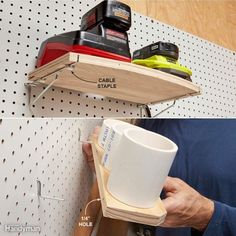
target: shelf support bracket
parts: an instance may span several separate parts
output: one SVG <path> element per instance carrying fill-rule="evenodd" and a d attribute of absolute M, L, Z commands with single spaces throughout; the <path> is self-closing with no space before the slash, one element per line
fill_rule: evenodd
<path fill-rule="evenodd" d="M 154 118 L 158 116 L 164 112 L 168 110 L 173 107 L 176 103 L 176 100 L 174 100 L 174 102 L 169 106 L 156 114 L 151 118 Z"/>
<path fill-rule="evenodd" d="M 31 102 L 29 99 L 29 104 L 30 107 L 34 105 L 49 89 L 50 88 L 51 88 L 58 78 L 59 77 L 58 74 L 56 74 L 52 81 L 48 84 L 44 90 Z M 30 87 L 30 93 L 29 98 L 31 97 L 31 87 L 37 86 L 39 84 L 43 84 L 38 81 L 45 80 L 45 78 L 43 79 L 39 78 L 41 79 L 35 81 L 31 83 L 26 83 L 25 86 Z"/>
<path fill-rule="evenodd" d="M 141 104 L 137 106 L 139 107 L 137 108 L 140 108 L 140 117 L 143 118 L 143 111 L 145 108 L 146 114 L 147 112 L 147 117 L 151 118 L 151 114 L 149 106 L 146 104 Z"/>
<path fill-rule="evenodd" d="M 56 81 L 58 78 L 58 74 L 56 74 L 55 77 L 51 82 L 52 83 L 49 83 L 45 89 L 30 103 L 30 106 L 34 105 L 39 99 L 40 98 L 46 93 L 48 89 L 52 87 L 52 86 Z"/>
<path fill-rule="evenodd" d="M 143 115 L 143 109 L 145 105 L 144 104 L 139 104 L 141 105 L 138 105 L 139 110 L 140 108 L 140 116 L 142 119 Z"/>
<path fill-rule="evenodd" d="M 36 182 L 37 180 L 37 194 L 38 198 L 40 198 L 52 200 L 60 201 L 64 201 L 65 199 L 60 198 L 56 197 L 45 196 L 41 194 L 41 181 L 37 179 Z"/>

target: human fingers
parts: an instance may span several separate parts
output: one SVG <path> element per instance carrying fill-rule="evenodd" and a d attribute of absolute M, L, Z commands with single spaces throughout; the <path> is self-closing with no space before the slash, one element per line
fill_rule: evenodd
<path fill-rule="evenodd" d="M 88 143 L 84 143 L 82 146 L 83 152 L 89 166 L 90 166 L 91 170 L 95 171 L 94 161 L 93 156 L 91 144 Z"/>
<path fill-rule="evenodd" d="M 167 214 L 173 211 L 174 207 L 175 209 L 176 202 L 175 197 L 174 199 L 171 195 L 171 197 L 168 197 L 162 200 L 163 205 L 167 212 Z"/>
<path fill-rule="evenodd" d="M 166 193 L 169 192 L 174 192 L 178 191 L 178 188 L 179 190 L 182 184 L 182 181 L 180 179 L 171 177 L 168 176 L 165 181 L 163 188 L 163 189 Z"/>
<path fill-rule="evenodd" d="M 87 159 L 89 159 L 93 156 L 91 144 L 89 143 L 83 143 L 82 145 L 82 149 Z"/>
<path fill-rule="evenodd" d="M 101 129 L 101 127 L 100 126 L 96 126 L 93 131 L 93 135 L 94 134 L 98 136 Z"/>
<path fill-rule="evenodd" d="M 92 140 L 92 137 L 96 136 L 94 137 L 97 138 L 98 138 L 100 131 L 101 127 L 100 126 L 96 126 L 93 131 L 90 135 L 88 139 L 88 140 Z"/>

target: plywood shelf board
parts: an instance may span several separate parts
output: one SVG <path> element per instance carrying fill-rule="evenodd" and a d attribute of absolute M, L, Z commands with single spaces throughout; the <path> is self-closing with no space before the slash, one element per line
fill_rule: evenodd
<path fill-rule="evenodd" d="M 106 186 L 108 178 L 108 173 L 103 167 L 100 163 L 101 163 L 101 159 L 103 154 L 103 149 L 98 145 L 96 136 L 92 136 L 92 147 L 94 159 L 96 173 L 102 206 L 103 215 L 106 217 L 128 221 L 157 226 L 157 225 L 161 224 L 164 220 L 166 215 L 166 211 L 161 200 L 162 199 L 158 199 L 154 207 L 149 209 L 132 207 L 121 202 L 114 198 L 107 190 Z"/>
<path fill-rule="evenodd" d="M 82 54 L 73 53 L 69 53 L 37 69 L 33 72 L 29 74 L 29 80 L 34 81 L 38 81 L 46 85 L 50 83 L 55 77 L 57 73 L 58 79 L 55 81 L 54 86 L 88 93 L 92 93 L 117 99 L 143 104 L 149 104 L 172 100 L 188 96 L 192 96 L 200 94 L 200 88 L 191 82 L 167 73 L 130 63 Z M 115 78 L 116 88 L 97 88 L 99 78 Z"/>

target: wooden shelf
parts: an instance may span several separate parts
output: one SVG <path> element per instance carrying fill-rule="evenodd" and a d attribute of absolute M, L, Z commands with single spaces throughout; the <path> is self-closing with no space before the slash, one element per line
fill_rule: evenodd
<path fill-rule="evenodd" d="M 166 215 L 166 211 L 161 200 L 162 199 L 158 199 L 154 207 L 149 209 L 138 208 L 127 205 L 117 200 L 107 191 L 106 186 L 109 174 L 103 167 L 100 163 L 104 150 L 98 145 L 96 136 L 92 136 L 92 147 L 95 166 L 96 173 L 98 184 L 102 207 L 103 215 L 106 217 L 132 222 L 156 226 L 160 224 L 164 221 Z"/>
<path fill-rule="evenodd" d="M 191 82 L 164 72 L 130 63 L 113 60 L 89 55 L 74 53 L 69 53 L 37 69 L 29 74 L 29 81 L 36 81 L 46 85 L 50 84 L 55 78 L 57 75 L 57 78 L 53 85 L 59 87 L 83 92 L 96 94 L 122 100 L 143 104 L 150 104 L 164 101 L 175 100 L 181 98 L 200 94 L 200 88 Z M 102 78 L 115 79 L 116 88 L 97 88 L 102 85 L 98 80 Z M 113 83 L 101 83 L 106 84 L 113 85 Z"/>

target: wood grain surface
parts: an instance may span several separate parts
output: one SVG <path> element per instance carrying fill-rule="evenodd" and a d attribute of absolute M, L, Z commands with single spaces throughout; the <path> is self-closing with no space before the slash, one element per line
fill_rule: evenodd
<path fill-rule="evenodd" d="M 236 51 L 236 0 L 119 0 L 129 5 L 135 11 L 176 27 L 180 29 L 205 39 L 232 50 Z"/>
<path fill-rule="evenodd" d="M 164 101 L 174 100 L 188 96 L 194 96 L 200 94 L 200 88 L 191 82 L 167 73 L 142 66 L 137 65 L 130 63 L 112 60 L 110 59 L 75 53 L 69 53 L 37 69 L 33 72 L 29 74 L 29 78 L 32 82 L 38 79 L 45 79 L 40 82 L 45 85 L 50 83 L 57 78 L 53 85 L 58 87 L 70 89 L 83 92 L 92 93 L 123 100 L 144 104 L 156 103 Z M 116 87 L 115 88 L 100 88 L 99 85 L 104 84 L 99 80 L 102 78 L 114 78 Z M 75 67 L 68 70 L 68 65 L 72 65 Z"/>
<path fill-rule="evenodd" d="M 153 208 L 138 208 L 127 205 L 121 202 L 116 199 L 108 192 L 106 187 L 108 179 L 108 173 L 100 163 L 103 155 L 104 150 L 98 145 L 97 140 L 97 136 L 93 135 L 91 141 L 92 139 L 92 147 L 95 167 L 97 180 L 98 184 L 102 207 L 103 216 L 116 219 L 121 220 L 156 226 L 160 224 L 164 221 L 166 215 L 166 211 L 162 202 L 160 198 L 158 198 Z"/>

